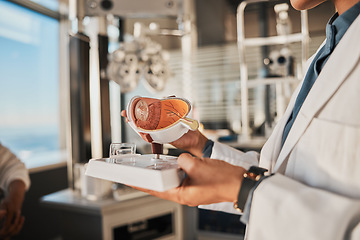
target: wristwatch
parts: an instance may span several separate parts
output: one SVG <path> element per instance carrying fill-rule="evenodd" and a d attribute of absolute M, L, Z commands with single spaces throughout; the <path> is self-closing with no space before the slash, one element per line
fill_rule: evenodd
<path fill-rule="evenodd" d="M 234 208 L 238 211 L 242 213 L 244 209 L 248 196 L 251 190 L 257 183 L 260 180 L 264 177 L 264 173 L 268 171 L 267 169 L 262 168 L 254 166 L 252 166 L 248 171 L 243 174 L 243 179 L 240 190 L 238 196 L 237 201 L 234 202 Z"/>

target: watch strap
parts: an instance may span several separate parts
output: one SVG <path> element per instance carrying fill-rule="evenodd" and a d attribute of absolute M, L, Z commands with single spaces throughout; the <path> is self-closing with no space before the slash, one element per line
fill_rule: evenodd
<path fill-rule="evenodd" d="M 252 188 L 256 185 L 256 181 L 252 180 L 248 178 L 244 178 L 239 192 L 237 201 L 234 204 L 234 208 L 239 211 L 242 212 L 243 212 L 247 199 Z"/>
<path fill-rule="evenodd" d="M 243 176 L 243 180 L 241 186 L 238 196 L 237 200 L 234 204 L 234 208 L 239 211 L 243 213 L 244 208 L 250 192 L 257 184 L 264 175 L 264 173 L 268 170 L 263 168 L 252 166 Z"/>

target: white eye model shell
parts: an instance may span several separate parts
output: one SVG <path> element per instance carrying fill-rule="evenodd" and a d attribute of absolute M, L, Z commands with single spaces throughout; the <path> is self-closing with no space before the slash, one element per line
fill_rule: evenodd
<path fill-rule="evenodd" d="M 132 112 L 132 105 L 137 103 L 133 103 L 139 99 L 137 98 L 142 98 L 139 96 L 134 96 L 129 102 L 127 106 L 127 115 L 129 122 L 128 122 L 131 127 L 140 135 L 140 133 L 145 133 L 149 134 L 153 141 L 157 143 L 164 144 L 172 142 L 178 139 L 190 130 L 194 130 L 192 129 L 191 129 L 190 125 L 186 124 L 182 121 L 178 121 L 174 124 L 166 128 L 152 130 L 148 130 L 142 129 L 137 127 L 135 123 L 136 113 L 136 111 Z M 171 98 L 176 99 L 180 99 L 188 103 L 189 109 L 188 113 L 189 111 L 190 113 L 191 107 L 190 102 L 187 100 L 182 98 L 172 97 L 168 97 Z M 162 100 L 169 99 L 167 98 L 163 98 Z"/>

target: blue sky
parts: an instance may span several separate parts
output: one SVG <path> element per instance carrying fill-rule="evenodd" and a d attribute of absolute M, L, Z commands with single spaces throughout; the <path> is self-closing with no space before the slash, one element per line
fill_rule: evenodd
<path fill-rule="evenodd" d="M 59 79 L 59 72 L 58 68 L 59 60 L 58 46 L 59 42 L 59 26 L 57 20 L 50 18 L 22 8 L 8 2 L 0 1 L 0 108 L 0 128 L 9 127 L 28 127 L 57 125 L 58 121 L 59 103 L 59 91 L 58 87 Z"/>

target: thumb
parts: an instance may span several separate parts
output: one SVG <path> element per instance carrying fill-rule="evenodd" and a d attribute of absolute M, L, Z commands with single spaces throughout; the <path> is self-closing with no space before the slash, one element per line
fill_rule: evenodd
<path fill-rule="evenodd" d="M 180 168 L 184 170 L 187 174 L 191 175 L 192 172 L 197 169 L 198 163 L 202 160 L 196 157 L 191 156 L 193 155 L 186 153 L 182 153 L 178 158 L 178 164 Z"/>

